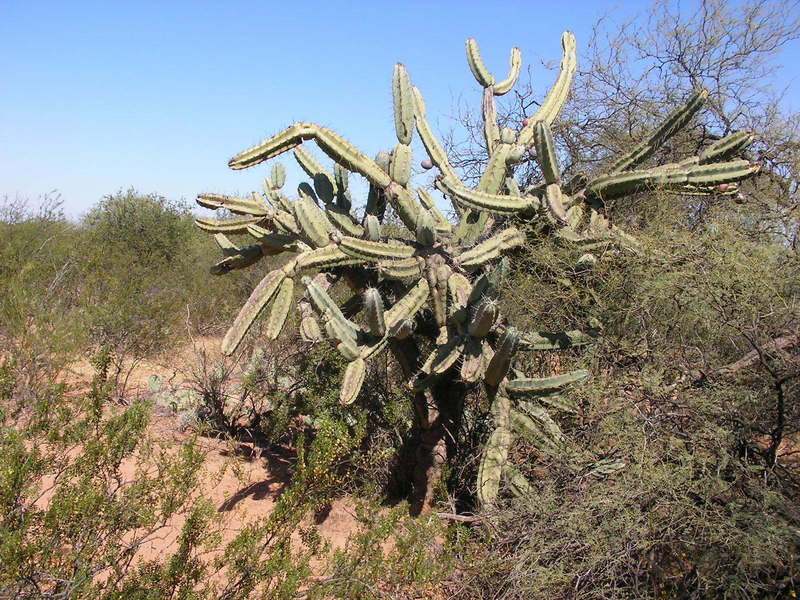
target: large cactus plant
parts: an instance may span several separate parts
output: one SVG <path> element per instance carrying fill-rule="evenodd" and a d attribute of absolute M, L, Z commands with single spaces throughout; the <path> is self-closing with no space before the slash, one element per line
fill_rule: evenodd
<path fill-rule="evenodd" d="M 349 362 L 341 382 L 340 402 L 352 403 L 361 391 L 369 359 L 388 349 L 393 352 L 405 373 L 420 432 L 414 485 L 416 510 L 426 510 L 450 444 L 458 439 L 464 396 L 471 386 L 483 385 L 491 405 L 492 431 L 483 449 L 476 488 L 480 503 L 491 504 L 503 488 L 523 494 L 529 485 L 507 459 L 515 436 L 535 436 L 557 442 L 562 433 L 544 408 L 569 386 L 590 377 L 585 370 L 544 378 L 530 378 L 513 367 L 515 353 L 522 349 L 547 350 L 586 344 L 592 332 L 528 333 L 517 331 L 500 312 L 497 297 L 506 254 L 530 242 L 522 229 L 556 237 L 586 249 L 609 244 L 630 248 L 637 242 L 611 224 L 603 213 L 606 200 L 657 188 L 692 194 L 735 193 L 735 182 L 754 174 L 756 166 L 734 156 L 752 141 L 748 133 L 736 133 L 710 145 L 698 155 L 679 162 L 646 169 L 638 168 L 656 149 L 689 121 L 708 95 L 698 90 L 644 141 L 594 177 L 580 174 L 563 182 L 551 128 L 568 97 L 576 68 L 575 37 L 568 31 L 562 37 L 563 56 L 559 76 L 539 109 L 518 131 L 497 126 L 495 98 L 513 89 L 521 69 L 521 51 L 512 48 L 508 76 L 500 82 L 485 67 L 474 39 L 466 43 L 469 67 L 483 89 L 482 114 L 488 159 L 478 184 L 472 189 L 462 181 L 428 123 L 423 98 L 402 64 L 395 65 L 392 82 L 396 144 L 391 152 L 371 158 L 330 129 L 311 123 L 297 123 L 229 160 L 234 170 L 256 166 L 291 150 L 312 182 L 300 184 L 294 201 L 284 195 L 285 169 L 275 163 L 261 193 L 245 199 L 205 193 L 197 197 L 200 205 L 213 209 L 222 208 L 241 216 L 223 220 L 199 218 L 196 225 L 214 235 L 225 257 L 212 268 L 218 274 L 252 265 L 264 256 L 287 255 L 287 260 L 260 281 L 223 340 L 223 352 L 233 354 L 257 318 L 265 320 L 264 337 L 277 338 L 293 305 L 300 313 L 300 333 L 306 341 L 330 341 Z M 415 128 L 427 152 L 421 166 L 437 169 L 435 186 L 453 205 L 455 218 L 445 217 L 426 188 L 412 188 L 412 138 Z M 534 152 L 544 180 L 522 191 L 513 178 L 514 166 Z M 353 172 L 370 182 L 363 210 L 356 214 L 348 182 Z M 341 279 L 356 295 L 342 306 L 331 297 L 330 286 Z M 312 140 L 335 164 L 327 170 L 302 145 Z M 248 234 L 255 243 L 239 248 L 227 235 Z M 390 205 L 405 229 L 384 221 Z M 295 302 L 297 281 L 305 293 Z M 532 222 L 541 226 L 518 228 L 519 222 Z"/>

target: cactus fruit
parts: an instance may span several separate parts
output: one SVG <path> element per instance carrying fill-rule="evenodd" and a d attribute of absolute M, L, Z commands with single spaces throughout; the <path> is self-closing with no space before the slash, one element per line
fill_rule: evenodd
<path fill-rule="evenodd" d="M 530 494 L 531 486 L 509 460 L 509 448 L 517 436 L 527 437 L 547 451 L 558 451 L 564 435 L 547 410 L 577 411 L 568 390 L 590 376 L 584 369 L 536 380 L 513 368 L 527 362 L 517 359 L 518 352 L 556 350 L 583 346 L 596 340 L 597 330 L 521 333 L 507 323 L 498 303 L 507 255 L 544 234 L 576 247 L 577 265 L 588 269 L 598 258 L 588 251 L 613 244 L 621 249 L 635 248 L 636 240 L 612 225 L 604 213 L 604 201 L 659 187 L 677 194 L 716 194 L 738 198 L 737 182 L 754 174 L 758 167 L 736 156 L 754 140 L 748 132 L 736 132 L 707 146 L 699 155 L 672 164 L 641 168 L 660 146 L 689 122 L 708 96 L 699 89 L 640 144 L 612 163 L 610 170 L 590 177 L 582 172 L 563 179 L 552 128 L 569 94 L 577 63 L 575 37 L 566 31 L 561 38 L 563 54 L 558 77 L 535 114 L 523 120 L 520 131 L 499 127 L 495 98 L 512 90 L 522 69 L 519 49 L 511 49 L 508 77 L 498 82 L 483 62 L 475 39 L 466 41 L 468 66 L 483 89 L 481 106 L 488 159 L 476 187 L 468 187 L 455 171 L 427 120 L 424 99 L 402 64 L 396 64 L 391 81 L 396 142 L 391 153 L 381 152 L 372 159 L 332 130 L 313 123 L 298 122 L 229 160 L 232 169 L 246 169 L 290 151 L 311 181 L 300 184 L 296 201 L 282 194 L 287 175 L 281 164 L 274 164 L 260 194 L 247 198 L 202 193 L 196 201 L 206 208 L 228 210 L 236 215 L 228 219 L 197 218 L 196 226 L 214 235 L 224 257 L 211 269 L 220 275 L 270 256 L 290 255 L 288 260 L 265 275 L 243 307 L 222 342 L 223 353 L 233 354 L 262 311 L 268 309 L 263 333 L 270 340 L 280 335 L 292 306 L 298 307 L 302 339 L 314 344 L 326 338 L 347 361 L 339 397 L 344 406 L 355 401 L 365 381 L 368 360 L 389 348 L 398 358 L 413 391 L 425 395 L 425 407 L 418 409 L 418 426 L 443 440 L 448 432 L 436 414 L 450 410 L 453 423 L 461 421 L 446 390 L 483 382 L 494 423 L 482 453 L 476 492 L 481 504 L 492 505 L 505 487 L 516 494 Z M 436 170 L 435 187 L 449 200 L 457 216 L 452 223 L 426 189 L 412 187 L 412 139 L 415 128 L 427 155 L 419 166 Z M 522 190 L 513 177 L 514 165 L 535 154 L 543 179 Z M 353 215 L 349 174 L 361 175 L 370 183 L 363 214 Z M 359 302 L 337 303 L 329 286 L 340 279 L 353 289 Z M 420 461 L 421 479 L 431 485 L 430 464 L 442 464 L 434 450 Z M 322 165 L 303 145 L 311 140 L 334 163 L 332 171 Z M 256 243 L 241 248 L 227 237 L 232 234 L 249 234 Z M 406 231 L 385 221 L 387 204 L 392 206 Z M 295 301 L 295 281 L 299 278 L 306 295 Z M 419 358 L 419 347 L 430 349 L 426 362 Z M 420 490 L 421 498 L 430 498 L 429 490 Z"/>

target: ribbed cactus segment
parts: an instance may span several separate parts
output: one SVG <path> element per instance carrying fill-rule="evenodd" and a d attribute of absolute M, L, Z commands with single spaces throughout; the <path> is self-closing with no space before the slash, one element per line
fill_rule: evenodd
<path fill-rule="evenodd" d="M 334 243 L 323 247 L 301 253 L 297 258 L 296 266 L 298 270 L 325 269 L 336 267 L 358 264 L 362 261 L 342 252 Z"/>
<path fill-rule="evenodd" d="M 424 209 L 419 211 L 417 219 L 415 236 L 416 235 L 416 242 L 423 246 L 432 246 L 436 240 L 436 225 L 433 217 L 429 211 Z"/>
<path fill-rule="evenodd" d="M 378 271 L 382 278 L 392 280 L 400 281 L 419 278 L 421 274 L 421 265 L 417 258 L 411 257 L 411 258 L 392 260 L 387 260 L 378 262 Z"/>
<path fill-rule="evenodd" d="M 710 186 L 726 183 L 732 183 L 750 177 L 758 171 L 759 166 L 744 160 L 736 160 L 728 162 L 707 164 L 669 170 L 654 169 L 606 175 L 594 179 L 587 185 L 587 194 L 605 201 L 627 195 L 656 188 L 669 189 L 681 188 L 687 184 Z"/>
<path fill-rule="evenodd" d="M 546 186 L 545 197 L 548 213 L 552 218 L 561 223 L 569 223 L 563 201 L 563 197 L 561 189 L 558 183 L 552 183 Z"/>
<path fill-rule="evenodd" d="M 388 175 L 371 160 L 343 138 L 331 130 L 312 123 L 296 123 L 280 133 L 249 149 L 237 155 L 229 161 L 229 166 L 234 169 L 241 169 L 250 167 L 281 154 L 296 147 L 305 140 L 314 140 L 323 152 L 336 162 L 351 171 L 359 173 L 370 181 L 382 187 L 387 186 L 390 182 Z"/>
<path fill-rule="evenodd" d="M 398 339 L 401 340 L 405 339 L 412 335 L 416 329 L 416 321 L 409 319 L 405 319 L 396 323 L 393 329 L 389 331 L 389 335 Z"/>
<path fill-rule="evenodd" d="M 309 183 L 305 182 L 301 182 L 298 186 L 297 190 L 299 198 L 306 198 L 310 200 L 319 207 L 319 200 L 313 187 Z"/>
<path fill-rule="evenodd" d="M 383 300 L 379 291 L 375 288 L 367 288 L 363 295 L 363 299 L 365 319 L 368 331 L 374 335 L 382 337 L 386 334 L 386 325 L 384 317 L 384 309 Z"/>
<path fill-rule="evenodd" d="M 539 207 L 538 199 L 526 196 L 518 197 L 484 193 L 468 189 L 456 181 L 442 179 L 436 181 L 436 187 L 445 194 L 451 197 L 459 204 L 465 207 L 484 212 L 507 215 L 526 214 Z"/>
<path fill-rule="evenodd" d="M 503 470 L 507 462 L 508 452 L 513 438 L 510 427 L 502 426 L 494 429 L 484 447 L 481 461 L 479 465 L 477 487 L 477 495 L 482 506 L 491 506 L 498 497 Z"/>
<path fill-rule="evenodd" d="M 596 332 L 585 332 L 578 330 L 565 331 L 552 333 L 546 332 L 538 332 L 524 335 L 519 338 L 520 348 L 527 350 L 557 350 L 587 345 L 593 343 L 597 340 L 597 336 Z"/>
<path fill-rule="evenodd" d="M 366 362 L 359 357 L 348 364 L 343 377 L 340 393 L 340 403 L 344 406 L 350 405 L 357 397 L 362 387 L 366 372 Z"/>
<path fill-rule="evenodd" d="M 499 312 L 497 304 L 493 299 L 488 298 L 484 298 L 476 307 L 468 323 L 468 331 L 471 336 L 479 338 L 485 337 L 489 332 L 494 324 Z"/>
<path fill-rule="evenodd" d="M 421 309 L 428 298 L 430 291 L 427 281 L 422 277 L 408 292 L 389 309 L 386 311 L 384 316 L 386 324 L 390 331 L 394 330 L 401 321 L 413 318 Z"/>
<path fill-rule="evenodd" d="M 380 222 L 376 216 L 371 214 L 365 215 L 363 226 L 365 239 L 372 241 L 379 241 L 381 237 L 381 226 Z"/>
<path fill-rule="evenodd" d="M 345 168 L 338 164 L 334 164 L 334 178 L 337 194 L 341 194 L 349 189 L 349 172 Z"/>
<path fill-rule="evenodd" d="M 526 240 L 525 236 L 521 231 L 514 227 L 510 227 L 496 234 L 473 248 L 473 249 L 463 253 L 458 257 L 457 262 L 466 269 L 470 269 L 479 267 L 497 258 L 503 253 L 524 244 Z"/>
<path fill-rule="evenodd" d="M 302 235 L 314 247 L 319 248 L 327 246 L 330 242 L 330 234 L 334 229 L 333 227 L 317 204 L 308 196 L 301 196 L 294 204 L 295 213 L 295 218 L 301 230 Z"/>
<path fill-rule="evenodd" d="M 428 210 L 433 217 L 434 218 L 436 231 L 442 233 L 448 233 L 452 230 L 452 226 L 445 215 L 439 210 L 430 194 L 423 188 L 418 188 L 416 191 L 419 200 L 423 207 Z"/>
<path fill-rule="evenodd" d="M 441 144 L 433 133 L 425 117 L 425 109 L 421 94 L 416 88 L 414 88 L 416 125 L 421 140 L 432 162 L 439 170 L 444 178 L 458 181 L 458 177 L 450 164 L 446 153 Z"/>
<path fill-rule="evenodd" d="M 326 316 L 325 321 L 334 321 L 337 325 L 347 329 L 350 333 L 347 337 L 351 337 L 355 338 L 359 330 L 358 326 L 348 320 L 343 314 L 338 306 L 323 288 L 317 283 L 309 277 L 304 276 L 301 281 L 307 289 L 308 296 L 317 311 Z"/>
<path fill-rule="evenodd" d="M 486 369 L 484 380 L 487 385 L 491 387 L 497 387 L 505 377 L 509 370 L 512 358 L 516 352 L 519 345 L 519 333 L 515 328 L 510 327 L 501 334 L 499 339 L 493 356 Z"/>
<path fill-rule="evenodd" d="M 274 296 L 286 276 L 283 270 L 277 269 L 267 274 L 253 291 L 238 314 L 223 340 L 222 345 L 222 352 L 226 355 L 233 354 L 241 342 L 244 336 L 260 313 Z"/>
<path fill-rule="evenodd" d="M 213 236 L 215 241 L 220 248 L 226 256 L 235 254 L 239 251 L 239 247 L 232 242 L 227 236 L 221 233 L 218 233 Z"/>
<path fill-rule="evenodd" d="M 728 158 L 752 144 L 754 140 L 754 136 L 750 132 L 744 131 L 740 131 L 727 136 L 713 143 L 699 154 L 699 164 L 703 164 Z"/>
<path fill-rule="evenodd" d="M 559 75 L 557 79 L 538 111 L 528 120 L 528 124 L 520 131 L 518 138 L 519 142 L 525 145 L 529 145 L 533 138 L 533 130 L 537 121 L 545 121 L 548 125 L 552 125 L 563 107 L 569 95 L 577 66 L 576 45 L 574 33 L 567 31 L 562 34 L 561 42 L 563 53 Z"/>
<path fill-rule="evenodd" d="M 314 191 L 316 192 L 316 196 L 326 205 L 332 205 L 336 199 L 336 193 L 333 181 L 324 173 L 317 173 L 314 177 Z"/>
<path fill-rule="evenodd" d="M 538 427 L 555 443 L 561 443 L 565 438 L 564 434 L 559 425 L 555 422 L 546 409 L 537 403 L 532 401 L 518 400 L 517 405 L 522 411 L 512 411 L 512 424 L 514 420 L 514 412 L 525 415 L 535 422 Z"/>
<path fill-rule="evenodd" d="M 466 343 L 462 359 L 460 374 L 461 380 L 466 383 L 473 383 L 479 380 L 483 373 L 485 366 L 485 362 L 483 356 L 483 349 L 481 340 L 474 338 L 469 338 Z"/>
<path fill-rule="evenodd" d="M 387 204 L 387 199 L 384 191 L 377 188 L 371 184 L 366 202 L 365 213 L 376 217 L 380 223 L 382 222 Z"/>
<path fill-rule="evenodd" d="M 232 270 L 244 268 L 253 264 L 264 256 L 261 245 L 252 245 L 247 247 L 230 252 L 225 258 L 218 262 L 210 268 L 210 272 L 215 275 L 224 275 Z"/>
<path fill-rule="evenodd" d="M 199 218 L 195 219 L 196 226 L 202 230 L 211 233 L 219 233 L 246 234 L 248 226 L 263 223 L 264 217 L 242 217 L 222 220 L 206 218 Z"/>
<path fill-rule="evenodd" d="M 517 497 L 528 497 L 534 492 L 534 488 L 527 479 L 515 468 L 509 465 L 505 465 L 503 472 L 503 479 L 507 482 L 509 490 Z"/>
<path fill-rule="evenodd" d="M 415 230 L 420 207 L 413 197 L 408 188 L 397 183 L 392 183 L 386 190 L 388 200 L 389 200 L 398 216 L 406 228 L 413 232 Z"/>
<path fill-rule="evenodd" d="M 649 157 L 671 137 L 685 126 L 705 102 L 708 96 L 708 91 L 703 89 L 694 92 L 684 105 L 671 112 L 662 123 L 650 136 L 647 140 L 638 145 L 631 151 L 617 160 L 611 167 L 609 171 L 611 174 L 621 172 L 635 167 Z"/>
<path fill-rule="evenodd" d="M 414 249 L 406 245 L 397 243 L 376 242 L 347 236 L 341 236 L 337 243 L 342 251 L 351 256 L 367 261 L 377 261 L 399 259 L 411 257 L 414 253 Z"/>
<path fill-rule="evenodd" d="M 512 428 L 515 432 L 524 437 L 540 448 L 552 451 L 562 443 L 561 437 L 555 439 L 552 434 L 538 422 L 520 411 L 512 410 L 511 415 Z"/>
<path fill-rule="evenodd" d="M 517 396 L 530 396 L 545 395 L 556 392 L 569 385 L 584 381 L 590 377 L 589 371 L 583 370 L 578 370 L 562 375 L 544 378 L 521 378 L 508 382 L 506 388 L 509 394 Z"/>
<path fill-rule="evenodd" d="M 266 324 L 264 333 L 267 339 L 272 340 L 277 338 L 282 330 L 293 301 L 294 281 L 290 278 L 286 278 L 281 283 L 272 302 L 269 316 Z"/>
<path fill-rule="evenodd" d="M 282 232 L 288 234 L 293 234 L 300 235 L 300 230 L 293 214 L 289 212 L 281 210 L 276 210 L 272 216 L 272 222 L 275 226 L 278 229 Z M 294 212 L 294 206 L 293 204 L 289 206 Z"/>
<path fill-rule="evenodd" d="M 263 202 L 259 202 L 251 199 L 232 197 L 219 194 L 200 194 L 197 198 L 197 203 L 204 207 L 215 210 L 221 208 L 229 210 L 231 212 L 242 215 L 264 216 L 270 214 L 270 209 Z"/>
<path fill-rule="evenodd" d="M 493 93 L 497 96 L 503 95 L 510 91 L 517 82 L 521 70 L 522 62 L 522 57 L 520 49 L 516 47 L 512 47 L 509 62 L 509 72 L 507 78 L 500 82 L 495 83 L 493 86 Z"/>
<path fill-rule="evenodd" d="M 319 162 L 314 157 L 311 153 L 301 146 L 299 146 L 294 149 L 293 153 L 294 157 L 298 164 L 312 180 L 317 174 L 324 173 L 325 170 Z"/>
<path fill-rule="evenodd" d="M 364 228 L 356 222 L 350 212 L 334 205 L 329 205 L 326 209 L 325 214 L 333 226 L 341 232 L 349 236 L 358 237 L 364 236 Z"/>
<path fill-rule="evenodd" d="M 410 146 L 403 144 L 397 144 L 394 149 L 391 155 L 391 160 L 389 170 L 389 174 L 392 180 L 403 186 L 407 186 L 410 180 L 411 173 L 412 153 Z"/>
<path fill-rule="evenodd" d="M 544 121 L 537 121 L 534 127 L 534 141 L 536 152 L 536 156 L 542 171 L 543 176 L 547 184 L 557 183 L 560 179 L 560 170 L 554 142 L 550 126 Z"/>
<path fill-rule="evenodd" d="M 497 120 L 497 113 L 493 90 L 491 87 L 486 87 L 483 93 L 482 109 L 484 137 L 488 151 L 492 156 L 496 150 L 496 146 L 500 139 L 500 132 Z"/>
<path fill-rule="evenodd" d="M 469 38 L 466 43 L 466 51 L 468 64 L 477 82 L 485 88 L 492 86 L 496 81 L 485 65 L 480 54 L 477 42 L 474 38 Z"/>
<path fill-rule="evenodd" d="M 295 236 L 272 232 L 257 225 L 252 225 L 247 227 L 247 233 L 257 240 L 261 246 L 277 254 L 286 251 L 297 251 L 299 239 Z"/>
<path fill-rule="evenodd" d="M 397 63 L 394 68 L 392 83 L 392 90 L 394 111 L 395 129 L 398 140 L 400 144 L 407 145 L 411 143 L 414 125 L 414 99 L 412 89 L 406 68 L 402 63 Z"/>
<path fill-rule="evenodd" d="M 453 366 L 462 355 L 467 339 L 461 336 L 455 336 L 444 345 L 434 350 L 430 368 L 432 374 L 443 374 Z"/>
<path fill-rule="evenodd" d="M 316 343 L 322 341 L 323 337 L 319 323 L 313 316 L 307 316 L 302 318 L 300 325 L 300 331 L 301 337 L 305 342 Z"/>
<path fill-rule="evenodd" d="M 270 178 L 272 184 L 276 189 L 280 189 L 285 185 L 286 177 L 286 172 L 284 167 L 281 163 L 277 163 L 272 166 Z"/>

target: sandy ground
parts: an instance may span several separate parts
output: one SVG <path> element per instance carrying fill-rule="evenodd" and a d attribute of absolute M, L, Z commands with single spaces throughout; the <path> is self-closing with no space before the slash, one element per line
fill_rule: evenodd
<path fill-rule="evenodd" d="M 281 449 L 266 449 L 252 444 L 202 437 L 198 442 L 205 454 L 202 479 L 197 494 L 212 501 L 220 516 L 223 542 L 231 541 L 247 524 L 268 516 L 289 480 L 290 455 Z M 189 346 L 159 357 L 124 366 L 121 375 L 126 400 L 152 396 L 148 381 L 153 374 L 178 389 L 192 385 L 192 370 L 197 368 L 201 351 L 212 361 L 221 360 L 219 338 L 198 338 Z M 316 519 L 317 531 L 334 548 L 340 548 L 359 527 L 353 512 L 354 502 L 346 497 L 335 501 Z M 191 429 L 185 430 L 179 417 L 162 406 L 156 406 L 148 432 L 151 439 L 163 445 L 169 451 L 177 448 L 194 434 Z M 185 515 L 176 515 L 155 535 L 140 546 L 137 557 L 140 561 L 164 558 L 177 549 L 176 541 L 185 520 Z M 88 391 L 94 370 L 88 361 L 79 361 L 70 366 L 68 377 L 70 385 L 78 393 Z M 123 476 L 131 480 L 142 465 L 134 459 L 122 464 Z M 46 493 L 38 502 L 46 503 L 49 497 Z"/>

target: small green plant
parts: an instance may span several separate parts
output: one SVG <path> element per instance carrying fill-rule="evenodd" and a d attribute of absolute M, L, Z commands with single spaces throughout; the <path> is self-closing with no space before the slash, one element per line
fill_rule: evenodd
<path fill-rule="evenodd" d="M 729 160 L 753 140 L 746 132 L 733 133 L 680 162 L 649 169 L 637 168 L 699 111 L 708 93 L 698 90 L 642 143 L 617 159 L 604 173 L 562 179 L 551 127 L 568 97 L 576 68 L 575 37 L 568 31 L 562 37 L 563 57 L 559 76 L 537 113 L 518 131 L 497 126 L 495 98 L 511 90 L 520 74 L 521 53 L 512 49 L 508 77 L 500 82 L 486 69 L 474 40 L 467 40 L 467 58 L 472 73 L 483 88 L 482 110 L 488 161 L 476 188 L 469 189 L 457 174 L 428 124 L 424 100 L 401 63 L 395 65 L 392 86 L 397 143 L 391 153 L 381 153 L 373 160 L 330 129 L 312 123 L 300 122 L 230 159 L 232 169 L 250 168 L 290 150 L 313 182 L 300 184 L 295 202 L 284 196 L 285 170 L 277 163 L 264 185 L 264 192 L 245 199 L 205 193 L 197 198 L 201 206 L 235 212 L 235 219 L 196 219 L 197 226 L 213 234 L 225 257 L 211 269 L 217 275 L 249 266 L 265 256 L 289 254 L 293 257 L 261 279 L 222 342 L 223 352 L 233 354 L 257 317 L 269 306 L 264 333 L 271 340 L 278 336 L 294 301 L 296 277 L 305 286 L 306 296 L 297 303 L 301 333 L 307 340 L 321 340 L 324 332 L 347 362 L 339 398 L 344 406 L 357 399 L 365 378 L 366 362 L 387 348 L 393 352 L 405 374 L 420 430 L 415 479 L 415 509 L 428 509 L 452 439 L 457 447 L 467 391 L 483 382 L 494 424 L 484 448 L 476 485 L 478 498 L 485 506 L 496 501 L 503 480 L 516 493 L 524 493 L 530 485 L 508 459 L 514 437 L 529 437 L 559 444 L 563 434 L 545 410 L 569 386 L 588 379 L 589 372 L 581 370 L 545 378 L 531 378 L 511 365 L 518 350 L 545 350 L 579 346 L 591 342 L 594 332 L 578 330 L 553 333 L 519 333 L 498 310 L 498 295 L 505 268 L 502 256 L 531 241 L 553 237 L 580 250 L 579 263 L 589 268 L 596 259 L 589 251 L 609 246 L 635 250 L 637 241 L 610 223 L 603 212 L 607 201 L 655 188 L 679 193 L 732 195 L 737 192 L 735 182 L 756 173 L 757 166 L 743 159 Z M 411 143 L 415 126 L 428 155 L 421 166 L 438 170 L 435 187 L 451 201 L 458 218 L 454 225 L 445 217 L 426 188 L 413 189 Z M 513 177 L 514 166 L 534 151 L 544 179 L 522 191 Z M 355 216 L 348 181 L 351 172 L 365 177 L 371 185 L 362 217 Z M 335 164 L 333 173 L 324 168 L 301 144 L 312 139 Z M 338 280 L 344 281 L 356 295 L 340 306 L 327 291 Z M 388 226 L 385 217 L 390 205 L 406 230 L 402 233 Z M 256 243 L 241 248 L 228 238 L 229 234 L 248 234 Z M 360 311 L 363 316 L 359 324 L 350 318 Z"/>

